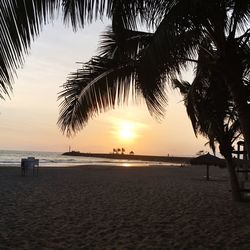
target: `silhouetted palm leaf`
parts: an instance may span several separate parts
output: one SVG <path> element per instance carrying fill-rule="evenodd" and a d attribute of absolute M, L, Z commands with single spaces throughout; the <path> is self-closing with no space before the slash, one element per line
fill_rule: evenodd
<path fill-rule="evenodd" d="M 59 98 L 63 98 L 61 105 L 60 117 L 58 123 L 62 130 L 68 133 L 75 132 L 81 129 L 93 115 L 101 112 L 127 101 L 129 96 L 130 88 L 132 88 L 134 94 L 138 94 L 138 87 L 137 89 L 134 80 L 135 68 L 134 61 L 118 62 L 113 59 L 109 59 L 101 57 L 94 57 L 87 63 L 83 65 L 83 68 L 74 73 L 71 74 L 67 82 L 64 86 L 64 90 L 60 93 Z"/>
<path fill-rule="evenodd" d="M 145 86 L 138 81 L 138 62 L 140 58 L 140 54 L 150 40 L 151 34 L 144 32 L 138 32 L 126 30 L 122 33 L 117 34 L 109 30 L 102 36 L 102 41 L 100 47 L 100 56 L 94 57 L 79 70 L 75 73 L 71 74 L 67 82 L 64 86 L 64 90 L 60 93 L 59 98 L 63 100 L 60 106 L 60 115 L 58 123 L 63 132 L 67 132 L 68 135 L 81 129 L 92 116 L 126 102 L 131 94 L 132 98 L 139 97 L 143 97 L 150 112 L 158 117 L 162 116 L 164 112 L 164 107 L 166 103 L 165 86 L 161 85 L 151 88 L 150 95 L 145 95 Z"/>
<path fill-rule="evenodd" d="M 5 94 L 11 87 L 11 83 L 16 69 L 23 65 L 24 59 L 24 54 L 27 54 L 29 48 L 32 40 L 39 34 L 41 25 L 46 23 L 54 14 L 59 5 L 60 0 L 21 0 L 17 1 L 11 0 L 0 0 L 0 30 L 1 34 L 0 39 L 0 78 L 1 86 L 5 85 Z"/>
<path fill-rule="evenodd" d="M 136 81 L 136 63 L 133 61 L 122 62 L 117 62 L 113 59 L 107 59 L 99 57 L 94 57 L 80 70 L 72 74 L 67 82 L 64 86 L 64 90 L 60 93 L 59 98 L 63 100 L 60 106 L 60 115 L 58 123 L 63 132 L 65 132 L 69 135 L 80 130 L 87 123 L 90 118 L 99 113 L 116 106 L 127 102 L 130 94 L 133 98 L 143 97 L 143 94 L 141 90 L 141 86 Z M 152 104 L 151 100 L 146 99 L 146 103 L 150 111 L 158 115 L 162 115 L 164 104 L 159 102 L 161 100 L 157 96 L 153 96 L 157 101 Z"/>
<path fill-rule="evenodd" d="M 148 32 L 135 31 L 126 29 L 122 29 L 122 31 L 118 32 L 114 32 L 110 26 L 102 35 L 100 41 L 99 52 L 99 56 L 111 58 L 120 58 L 124 59 L 124 57 L 127 57 L 135 59 L 135 60 L 139 58 L 141 50 L 148 46 L 152 39 L 153 34 Z"/>

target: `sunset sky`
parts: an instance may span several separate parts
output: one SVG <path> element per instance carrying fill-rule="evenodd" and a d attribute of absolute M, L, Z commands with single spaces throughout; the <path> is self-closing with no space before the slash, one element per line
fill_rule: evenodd
<path fill-rule="evenodd" d="M 99 36 L 104 29 L 107 23 L 98 22 L 88 26 L 74 34 L 70 27 L 65 27 L 60 20 L 44 27 L 41 34 L 32 45 L 30 55 L 26 57 L 26 61 L 24 67 L 18 71 L 18 76 L 15 82 L 11 100 L 0 101 L 0 149 L 7 149 L 64 152 L 71 146 L 71 150 L 78 150 L 84 152 L 112 152 L 113 148 L 124 147 L 127 153 L 132 150 L 137 154 L 166 155 L 194 155 L 200 150 L 209 150 L 203 146 L 207 140 L 201 137 L 197 139 L 192 131 L 191 124 L 186 114 L 181 95 L 177 91 L 169 90 L 169 102 L 165 119 L 160 122 L 151 117 L 143 103 L 139 105 L 132 104 L 101 114 L 90 120 L 87 126 L 73 138 L 68 138 L 63 135 L 56 124 L 59 112 L 57 97 L 58 92 L 62 90 L 61 86 L 66 80 L 68 74 L 81 66 L 75 62 L 87 62 L 96 52 Z M 186 72 L 184 79 L 192 80 L 192 72 Z"/>

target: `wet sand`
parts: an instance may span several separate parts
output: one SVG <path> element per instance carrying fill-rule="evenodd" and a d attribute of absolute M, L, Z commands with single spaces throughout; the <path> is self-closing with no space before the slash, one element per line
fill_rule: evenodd
<path fill-rule="evenodd" d="M 232 203 L 226 169 L 210 168 L 212 181 L 205 181 L 205 167 L 167 168 L 160 167 L 154 168 L 131 168 L 97 167 L 45 168 L 40 168 L 39 177 L 28 176 L 20 177 L 20 169 L 14 168 L 0 168 L 0 249 L 93 249 L 241 249 L 250 249 L 250 203 Z"/>

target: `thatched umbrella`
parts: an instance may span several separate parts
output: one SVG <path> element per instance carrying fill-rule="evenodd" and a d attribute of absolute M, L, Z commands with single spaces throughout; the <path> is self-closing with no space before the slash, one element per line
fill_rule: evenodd
<path fill-rule="evenodd" d="M 206 165 L 207 172 L 206 175 L 206 179 L 209 180 L 209 166 L 213 165 L 214 166 L 220 166 L 224 167 L 225 165 L 225 161 L 222 159 L 215 156 L 211 155 L 208 153 L 204 155 L 202 155 L 200 156 L 191 160 L 190 159 L 190 164 L 195 165 Z"/>

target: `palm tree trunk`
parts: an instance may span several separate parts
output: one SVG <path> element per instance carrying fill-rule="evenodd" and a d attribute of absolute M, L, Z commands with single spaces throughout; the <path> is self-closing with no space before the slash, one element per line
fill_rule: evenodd
<path fill-rule="evenodd" d="M 242 80 L 242 76 L 239 69 L 231 64 L 227 64 L 227 69 L 228 69 L 226 78 L 229 89 L 231 93 L 237 109 L 241 128 L 244 138 L 248 155 L 248 158 L 250 155 L 250 106 L 247 102 L 247 92 L 243 84 Z M 232 197 L 234 201 L 242 201 L 243 199 L 240 190 L 239 182 L 236 173 L 235 169 L 235 165 L 232 158 L 232 154 L 224 156 L 227 162 L 232 192 Z"/>
<path fill-rule="evenodd" d="M 242 201 L 242 196 L 240 191 L 240 187 L 237 175 L 236 176 L 235 163 L 232 157 L 232 149 L 230 141 L 224 140 L 226 138 L 220 138 L 219 143 L 220 152 L 224 157 L 226 161 L 228 170 L 232 193 L 232 197 L 234 201 Z"/>
<path fill-rule="evenodd" d="M 236 174 L 235 167 L 235 163 L 233 161 L 232 157 L 226 157 L 227 166 L 229 173 L 230 182 L 232 191 L 232 197 L 234 201 L 242 201 L 242 196 L 240 190 L 239 182 Z"/>

